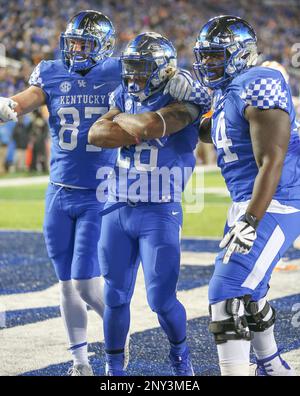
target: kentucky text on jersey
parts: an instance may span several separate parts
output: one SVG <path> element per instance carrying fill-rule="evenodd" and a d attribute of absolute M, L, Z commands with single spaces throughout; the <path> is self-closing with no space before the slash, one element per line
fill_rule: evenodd
<path fill-rule="evenodd" d="M 100 62 L 87 73 L 83 75 L 75 72 L 69 72 L 64 66 L 63 62 L 59 60 L 53 61 L 42 61 L 35 69 L 30 78 L 30 84 L 40 87 L 46 95 L 46 102 L 49 113 L 49 122 L 51 137 L 51 147 L 50 178 L 52 182 L 65 185 L 96 190 L 99 182 L 96 177 L 98 169 L 104 166 L 114 167 L 117 155 L 117 150 L 109 149 L 102 149 L 88 144 L 88 132 L 90 128 L 97 119 L 107 112 L 109 104 L 109 95 L 120 83 L 120 61 L 115 58 L 107 58 Z"/>
<path fill-rule="evenodd" d="M 60 103 L 61 105 L 65 105 L 90 104 L 98 104 L 98 105 L 102 104 L 102 105 L 106 104 L 107 96 L 105 95 L 100 95 L 102 96 L 96 95 L 69 95 L 65 96 L 60 96 Z"/>

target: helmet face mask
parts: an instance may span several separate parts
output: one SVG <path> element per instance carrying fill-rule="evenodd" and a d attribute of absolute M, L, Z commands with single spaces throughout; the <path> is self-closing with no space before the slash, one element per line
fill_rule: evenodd
<path fill-rule="evenodd" d="M 63 38 L 64 42 L 64 46 L 69 62 L 75 59 L 79 61 L 84 61 L 90 57 L 92 57 L 96 55 L 98 51 L 99 43 L 93 38 L 83 38 L 82 36 L 70 35 Z"/>
<path fill-rule="evenodd" d="M 219 16 L 211 19 L 200 31 L 194 50 L 196 61 L 193 66 L 197 77 L 202 83 L 210 88 L 215 89 L 224 86 L 233 78 L 241 72 L 256 64 L 257 58 L 256 35 L 252 27 L 245 21 L 240 18 L 232 16 Z M 213 58 L 218 58 L 219 62 L 211 62 Z M 219 57 L 216 56 L 219 52 Z"/>
<path fill-rule="evenodd" d="M 147 32 L 137 36 L 135 39 L 130 42 L 122 54 L 121 58 L 122 70 L 122 81 L 124 89 L 135 99 L 141 101 L 145 100 L 150 96 L 164 87 L 169 77 L 169 72 L 176 69 L 177 64 L 176 60 L 177 56 L 176 51 L 172 44 L 165 38 L 157 33 Z"/>
<path fill-rule="evenodd" d="M 226 55 L 224 49 L 208 49 L 210 50 L 195 51 L 196 62 L 194 63 L 194 67 L 195 73 L 198 79 L 202 81 L 205 80 L 206 84 L 204 85 L 211 84 L 217 84 L 224 76 L 225 71 Z"/>
<path fill-rule="evenodd" d="M 122 59 L 122 75 L 123 81 L 127 89 L 128 93 L 135 94 L 142 92 L 145 88 L 148 80 L 151 76 L 154 71 L 157 67 L 156 63 L 152 60 L 148 60 L 144 58 L 142 59 L 136 58 L 138 59 L 132 59 L 134 58 L 129 59 L 125 58 L 126 59 Z"/>
<path fill-rule="evenodd" d="M 60 47 L 63 61 L 66 67 L 71 71 L 84 71 L 96 65 L 99 60 L 112 55 L 115 43 L 115 31 L 113 25 L 107 17 L 99 12 L 95 11 L 83 11 L 73 17 L 68 24 L 65 32 L 60 35 Z"/>

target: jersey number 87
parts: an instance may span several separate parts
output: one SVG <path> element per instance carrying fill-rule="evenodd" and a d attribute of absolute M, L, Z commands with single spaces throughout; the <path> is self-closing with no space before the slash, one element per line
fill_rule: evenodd
<path fill-rule="evenodd" d="M 79 131 L 80 119 L 79 111 L 74 107 L 64 107 L 59 109 L 57 113 L 60 118 L 60 123 L 61 127 L 59 131 L 59 144 L 62 149 L 67 150 L 73 150 L 77 147 L 78 141 L 78 135 Z M 93 115 L 101 116 L 108 111 L 108 107 L 85 107 L 85 119 L 91 119 Z M 92 152 L 101 151 L 102 149 L 93 145 L 87 144 L 86 149 L 87 152 Z M 70 141 L 68 142 L 65 141 L 65 131 L 71 131 Z M 72 115 L 73 123 L 68 123 L 66 117 L 67 115 Z"/>

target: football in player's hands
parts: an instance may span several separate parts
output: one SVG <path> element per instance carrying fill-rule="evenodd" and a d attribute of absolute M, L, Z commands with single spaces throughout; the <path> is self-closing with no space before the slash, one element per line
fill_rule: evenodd
<path fill-rule="evenodd" d="M 18 121 L 17 114 L 14 110 L 14 109 L 17 105 L 17 103 L 11 99 L 10 98 L 0 97 L 0 123 L 5 123 L 9 121 L 13 121 L 17 122 Z"/>
<path fill-rule="evenodd" d="M 226 234 L 220 243 L 220 248 L 227 248 L 223 260 L 223 264 L 228 264 L 232 254 L 235 253 L 248 254 L 252 247 L 257 236 L 256 229 L 258 225 L 258 221 L 255 217 L 248 213 L 246 213 L 234 224 Z"/>

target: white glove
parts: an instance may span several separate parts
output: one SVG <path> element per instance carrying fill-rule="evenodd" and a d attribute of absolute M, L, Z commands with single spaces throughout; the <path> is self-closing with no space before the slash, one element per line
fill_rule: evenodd
<path fill-rule="evenodd" d="M 223 259 L 223 264 L 228 264 L 231 256 L 234 253 L 248 254 L 252 247 L 257 236 L 256 232 L 256 228 L 258 224 L 258 221 L 255 217 L 248 213 L 247 213 L 235 223 L 233 227 L 232 226 L 220 243 L 219 248 L 226 248 L 226 252 Z"/>
<path fill-rule="evenodd" d="M 168 94 L 168 93 L 175 99 L 179 101 L 188 101 L 191 95 L 193 87 L 193 80 L 189 72 L 182 70 L 179 71 L 177 70 L 173 77 L 169 80 L 163 92 L 163 94 Z"/>
<path fill-rule="evenodd" d="M 163 94 L 170 94 L 175 100 L 180 101 L 185 101 L 202 107 L 202 113 L 205 113 L 209 111 L 211 107 L 211 96 L 208 90 L 202 85 L 198 81 L 194 81 L 191 75 L 188 71 L 184 70 L 177 71 L 172 78 L 168 82 L 164 90 Z"/>
<path fill-rule="evenodd" d="M 5 123 L 9 121 L 13 121 L 17 122 L 18 121 L 17 114 L 13 109 L 17 106 L 17 103 L 12 100 L 13 99 L 2 97 L 0 97 L 0 123 Z"/>

